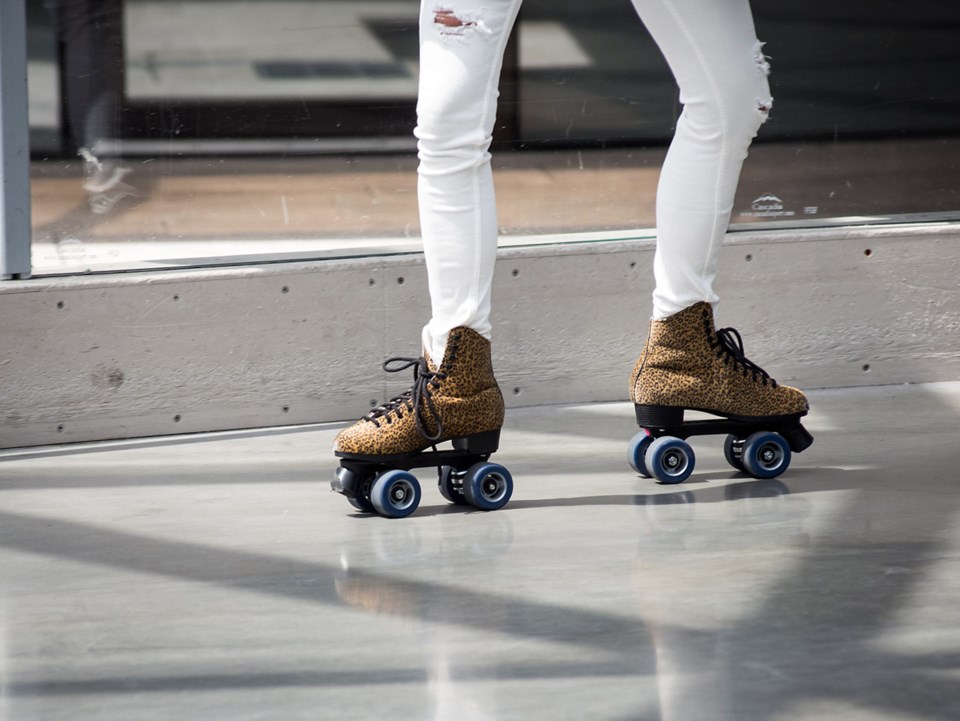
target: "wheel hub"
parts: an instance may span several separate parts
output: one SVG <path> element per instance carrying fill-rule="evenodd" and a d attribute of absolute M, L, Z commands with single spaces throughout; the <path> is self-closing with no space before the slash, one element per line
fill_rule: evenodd
<path fill-rule="evenodd" d="M 493 473 L 486 477 L 481 484 L 482 491 L 485 497 L 489 499 L 494 500 L 501 496 L 506 486 L 505 480 L 498 474 Z"/>

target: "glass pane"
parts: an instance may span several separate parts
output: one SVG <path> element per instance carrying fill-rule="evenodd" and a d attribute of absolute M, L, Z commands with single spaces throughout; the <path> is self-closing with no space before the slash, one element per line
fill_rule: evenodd
<path fill-rule="evenodd" d="M 58 76 L 57 47 L 57 38 L 50 13 L 46 11 L 42 0 L 29 0 L 26 5 L 28 30 L 28 72 L 30 136 L 31 150 L 36 154 L 54 154 L 60 151 L 60 89 Z"/>
<path fill-rule="evenodd" d="M 734 224 L 774 223 L 781 225 L 880 222 L 958 216 L 960 207 L 955 189 L 960 181 L 960 84 L 960 46 L 955 42 L 960 25 L 960 9 L 954 4 L 925 0 L 914 3 L 809 3 L 787 6 L 774 0 L 753 1 L 758 34 L 773 65 L 771 84 L 775 100 L 770 120 L 764 125 L 745 165 L 733 218 Z M 587 3 L 526 0 L 520 38 L 519 145 L 526 148 L 603 147 L 604 167 L 619 166 L 605 174 L 611 187 L 634 181 L 641 190 L 636 200 L 650 211 L 648 187 L 624 168 L 636 164 L 656 166 L 681 108 L 668 67 L 628 2 L 601 0 Z M 653 217 L 649 214 L 626 217 L 616 211 L 599 214 L 611 228 Z M 592 181 L 583 184 L 589 194 L 599 192 Z"/>
<path fill-rule="evenodd" d="M 403 0 L 355 3 L 286 0 L 282 2 L 156 2 L 129 0 L 125 1 L 125 39 L 126 95 L 129 100 L 181 101 L 186 99 L 263 101 L 271 99 L 414 100 L 416 95 L 416 44 L 407 52 L 396 52 L 389 42 L 390 35 L 413 26 L 419 3 Z"/>
<path fill-rule="evenodd" d="M 407 251 L 418 247 L 414 121 L 418 63 L 417 0 L 362 2 L 296 0 L 29 0 L 35 273 L 66 272 Z M 953 217 L 960 215 L 958 151 L 960 6 L 928 0 L 911 3 L 818 3 L 789 6 L 770 0 L 754 1 L 758 33 L 772 59 L 775 106 L 746 163 L 732 218 L 736 227 L 878 222 Z M 680 109 L 670 71 L 627 0 L 526 0 L 505 63 L 494 163 L 503 243 L 651 236 L 658 173 Z"/>

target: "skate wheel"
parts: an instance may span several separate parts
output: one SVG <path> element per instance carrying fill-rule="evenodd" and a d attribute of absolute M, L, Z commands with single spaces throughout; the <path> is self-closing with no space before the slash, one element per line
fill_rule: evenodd
<path fill-rule="evenodd" d="M 372 503 L 366 498 L 356 498 L 347 496 L 347 499 L 352 507 L 364 513 L 374 513 L 375 511 Z"/>
<path fill-rule="evenodd" d="M 513 481 L 508 469 L 498 464 L 486 462 L 482 462 L 473 465 L 466 473 L 463 480 L 463 495 L 467 503 L 481 510 L 487 511 L 500 509 L 510 500 L 513 490 Z"/>
<path fill-rule="evenodd" d="M 786 439 L 776 433 L 768 432 L 759 432 L 753 434 L 744 441 L 741 459 L 746 472 L 758 479 L 768 479 L 777 477 L 787 469 L 791 460 L 791 449 Z"/>
<path fill-rule="evenodd" d="M 459 505 L 467 505 L 463 490 L 463 473 L 457 471 L 453 466 L 443 466 L 438 481 L 438 488 L 441 495 L 449 502 Z"/>
<path fill-rule="evenodd" d="M 692 474 L 695 464 L 695 457 L 692 447 L 685 441 L 675 437 L 665 436 L 653 441 L 647 450 L 645 458 L 646 467 L 654 478 L 664 484 L 674 484 L 683 482 Z"/>
<path fill-rule="evenodd" d="M 630 467 L 642 476 L 646 478 L 651 477 L 644 460 L 647 451 L 649 447 L 653 442 L 653 438 L 644 430 L 636 434 L 631 440 L 628 445 L 627 456 L 628 463 Z"/>
<path fill-rule="evenodd" d="M 393 518 L 400 518 L 408 516 L 416 510 L 421 498 L 421 491 L 419 483 L 414 475 L 408 472 L 400 470 L 391 470 L 378 475 L 372 485 L 370 492 L 370 500 L 377 513 L 383 516 Z"/>
<path fill-rule="evenodd" d="M 726 437 L 724 445 L 724 455 L 730 466 L 739 471 L 744 472 L 745 470 L 742 459 L 743 445 L 743 441 L 736 436 L 731 434 Z"/>

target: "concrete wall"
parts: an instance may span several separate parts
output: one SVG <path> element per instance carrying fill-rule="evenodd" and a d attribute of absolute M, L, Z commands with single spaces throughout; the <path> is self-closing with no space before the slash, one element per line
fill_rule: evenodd
<path fill-rule="evenodd" d="M 379 364 L 391 355 L 418 355 L 419 331 L 428 314 L 425 271 L 421 255 L 350 260 L 0 282 L 0 448 L 351 419 L 409 386 L 409 376 L 383 374 Z M 737 233 L 730 236 L 722 254 L 719 324 L 736 326 L 744 334 L 747 354 L 781 381 L 809 388 L 960 379 L 960 224 Z M 642 240 L 502 249 L 494 289 L 495 367 L 509 405 L 626 399 L 628 375 L 645 336 L 650 310 L 652 244 Z"/>

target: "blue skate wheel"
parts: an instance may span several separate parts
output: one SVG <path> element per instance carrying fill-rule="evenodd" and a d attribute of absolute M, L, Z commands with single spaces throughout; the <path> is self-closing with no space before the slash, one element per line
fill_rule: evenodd
<path fill-rule="evenodd" d="M 370 500 L 377 513 L 385 517 L 394 518 L 401 518 L 412 514 L 418 507 L 421 497 L 421 488 L 415 476 L 408 472 L 400 470 L 391 470 L 378 475 L 371 487 L 370 494 Z"/>
<path fill-rule="evenodd" d="M 373 506 L 368 499 L 361 497 L 347 497 L 348 501 L 353 508 L 364 513 L 374 513 L 375 511 Z"/>
<path fill-rule="evenodd" d="M 463 473 L 458 472 L 453 466 L 443 466 L 438 481 L 438 488 L 441 495 L 449 502 L 459 505 L 467 505 L 463 490 Z"/>
<path fill-rule="evenodd" d="M 645 459 L 646 466 L 650 474 L 657 480 L 665 484 L 674 484 L 683 482 L 691 475 L 695 466 L 695 455 L 691 446 L 684 440 L 669 436 L 664 436 L 653 441 L 647 451 Z"/>
<path fill-rule="evenodd" d="M 781 475 L 789 466 L 792 454 L 789 444 L 782 436 L 771 432 L 757 432 L 748 437 L 744 443 L 741 459 L 746 472 L 757 479 L 770 479 Z"/>
<path fill-rule="evenodd" d="M 655 440 L 645 431 L 640 431 L 631 440 L 628 445 L 627 456 L 628 463 L 630 467 L 642 476 L 647 478 L 652 477 L 645 463 L 645 455 L 649 447 Z"/>
<path fill-rule="evenodd" d="M 726 437 L 724 445 L 724 455 L 730 466 L 739 471 L 744 472 L 745 470 L 742 459 L 743 442 L 736 436 L 731 434 Z"/>
<path fill-rule="evenodd" d="M 513 488 L 513 482 L 510 472 L 504 467 L 496 463 L 483 462 L 472 465 L 463 478 L 463 496 L 468 504 L 484 511 L 497 510 L 505 506 L 512 496 Z"/>

